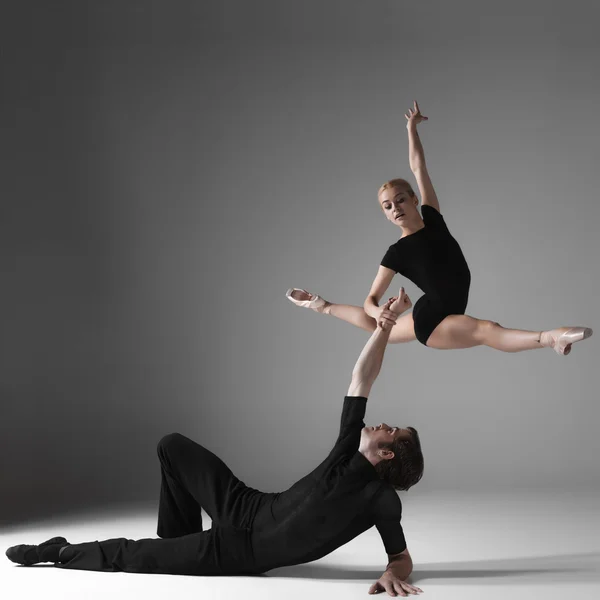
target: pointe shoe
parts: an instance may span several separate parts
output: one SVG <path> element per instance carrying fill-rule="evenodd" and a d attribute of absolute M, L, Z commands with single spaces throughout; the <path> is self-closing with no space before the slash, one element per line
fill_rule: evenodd
<path fill-rule="evenodd" d="M 572 344 L 588 338 L 593 334 L 593 330 L 591 328 L 579 327 L 573 327 L 562 333 L 556 338 L 550 333 L 554 343 L 551 347 L 559 354 L 564 355 L 568 355 L 571 351 Z"/>
<path fill-rule="evenodd" d="M 303 289 L 291 288 L 286 291 L 286 297 L 292 302 L 298 306 L 314 309 L 318 309 L 324 307 L 327 303 L 323 298 L 318 295 L 314 295 Z"/>

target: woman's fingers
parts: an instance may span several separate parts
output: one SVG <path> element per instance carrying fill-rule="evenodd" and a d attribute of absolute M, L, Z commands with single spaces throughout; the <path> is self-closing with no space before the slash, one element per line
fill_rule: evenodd
<path fill-rule="evenodd" d="M 404 115 L 406 119 L 410 121 L 412 120 L 418 123 L 423 120 L 428 120 L 428 117 L 421 114 L 420 108 L 416 100 L 413 100 L 414 108 L 409 108 L 407 113 Z"/>

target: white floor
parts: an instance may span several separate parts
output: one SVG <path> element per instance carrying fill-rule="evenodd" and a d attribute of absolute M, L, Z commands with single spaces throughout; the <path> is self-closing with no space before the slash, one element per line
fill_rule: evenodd
<path fill-rule="evenodd" d="M 426 600 L 562 599 L 583 600 L 600 600 L 600 493 L 590 491 L 554 492 L 497 495 L 447 493 L 422 497 L 411 493 L 402 495 L 404 507 L 403 521 L 408 543 L 415 565 L 411 581 L 423 589 Z M 314 563 L 279 569 L 258 577 L 202 578 L 178 576 L 65 571 L 48 566 L 19 567 L 0 556 L 0 586 L 3 598 L 58 600 L 88 600 L 113 598 L 176 599 L 267 599 L 304 600 L 368 598 L 368 589 L 385 568 L 386 556 L 377 532 L 374 528 L 327 557 Z M 37 543 L 60 534 L 73 543 L 115 537 L 141 538 L 155 536 L 156 518 L 151 511 L 92 514 L 72 520 L 49 521 L 0 530 L 0 546 L 4 549 L 17 543 Z"/>

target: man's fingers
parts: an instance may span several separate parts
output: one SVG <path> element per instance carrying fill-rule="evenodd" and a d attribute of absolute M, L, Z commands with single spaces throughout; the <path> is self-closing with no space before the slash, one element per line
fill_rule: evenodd
<path fill-rule="evenodd" d="M 423 592 L 420 589 L 407 583 L 408 582 L 401 582 L 401 584 L 400 584 L 404 590 L 405 591 L 411 594 L 417 595 L 419 592 Z"/>
<path fill-rule="evenodd" d="M 383 587 L 378 583 L 380 582 L 375 582 L 370 588 L 368 593 L 370 594 L 374 594 L 379 593 L 382 591 L 383 591 Z"/>
<path fill-rule="evenodd" d="M 400 596 L 408 596 L 407 591 L 404 586 L 405 585 L 403 581 L 397 580 L 393 582 L 393 587 L 395 592 Z"/>
<path fill-rule="evenodd" d="M 382 584 L 385 589 L 386 592 L 391 596 L 395 596 L 397 595 L 393 587 L 393 586 L 392 582 L 388 581 L 387 581 L 383 584 Z"/>

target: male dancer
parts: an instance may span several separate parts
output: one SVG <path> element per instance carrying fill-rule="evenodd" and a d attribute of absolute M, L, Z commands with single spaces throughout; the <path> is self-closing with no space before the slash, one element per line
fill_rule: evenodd
<path fill-rule="evenodd" d="M 123 538 L 74 544 L 59 536 L 38 545 L 20 545 L 9 548 L 5 553 L 11 561 L 25 565 L 53 561 L 56 567 L 71 569 L 200 575 L 234 575 L 263 573 L 274 568 L 309 562 L 323 557 L 375 525 L 381 535 L 389 560 L 385 572 L 369 589 L 370 594 L 387 591 L 390 596 L 416 594 L 423 591 L 405 581 L 412 571 L 412 562 L 400 522 L 402 505 L 394 489 L 408 489 L 420 480 L 423 472 L 423 459 L 417 430 L 410 428 L 404 429 L 383 424 L 366 428 L 363 419 L 370 390 L 380 371 L 391 330 L 377 327 L 365 346 L 353 370 L 351 383 L 342 410 L 340 433 L 331 453 L 315 470 L 283 493 L 265 493 L 245 486 L 214 453 L 178 433 L 167 435 L 158 444 L 162 473 L 158 520 L 158 539 L 130 540 Z M 393 321 L 412 305 L 402 287 L 399 295 L 387 301 L 382 316 Z M 202 531 L 201 507 L 212 519 L 212 529 Z"/>

